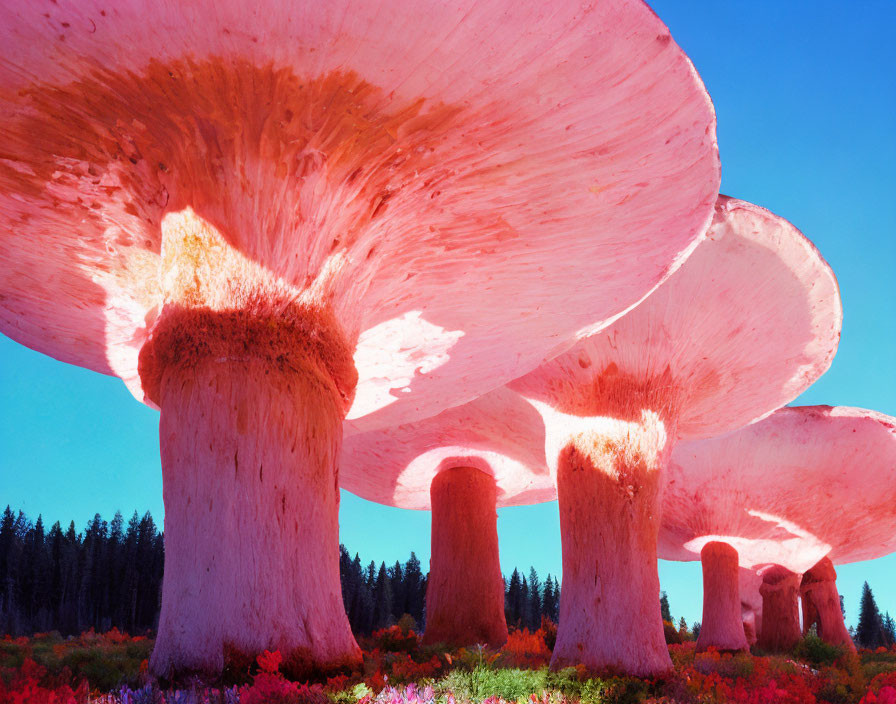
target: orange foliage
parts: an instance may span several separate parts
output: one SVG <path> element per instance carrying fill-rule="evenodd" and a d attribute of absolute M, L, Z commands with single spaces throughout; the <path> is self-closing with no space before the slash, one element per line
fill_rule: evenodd
<path fill-rule="evenodd" d="M 528 629 L 520 629 L 510 632 L 506 643 L 502 649 L 502 659 L 512 666 L 536 668 L 544 666 L 550 661 L 551 653 L 545 641 L 545 630 L 543 626 L 531 634 Z"/>

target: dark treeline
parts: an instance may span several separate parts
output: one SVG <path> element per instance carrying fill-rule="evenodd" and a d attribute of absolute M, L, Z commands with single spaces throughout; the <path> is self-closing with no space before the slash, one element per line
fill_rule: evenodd
<path fill-rule="evenodd" d="M 97 513 L 82 533 L 76 532 L 73 520 L 64 531 L 58 521 L 47 531 L 40 516 L 33 523 L 20 510 L 17 515 L 7 506 L 0 520 L 0 634 L 23 635 L 54 630 L 69 636 L 91 628 L 104 632 L 114 627 L 134 635 L 155 629 L 160 605 L 164 558 L 163 536 L 148 511 L 142 518 L 135 512 L 126 525 L 120 511 L 108 523 Z M 408 614 L 413 620 L 412 627 L 422 630 L 425 625 L 426 576 L 414 552 L 405 563 L 396 562 L 392 567 L 372 562 L 364 566 L 357 553 L 353 559 L 344 546 L 340 546 L 340 573 L 344 605 L 354 633 L 363 635 L 398 622 Z M 543 617 L 557 623 L 560 592 L 560 583 L 549 574 L 542 582 L 533 567 L 526 576 L 515 569 L 509 579 L 505 578 L 505 614 L 509 628 L 537 629 Z M 896 639 L 896 625 L 888 613 L 880 614 L 868 583 L 863 586 L 858 627 L 850 629 L 858 645 L 870 648 L 892 645 Z M 667 596 L 661 593 L 662 618 L 672 622 Z"/>
<path fill-rule="evenodd" d="M 114 627 L 134 635 L 156 628 L 160 605 L 164 558 L 163 535 L 148 511 L 142 518 L 135 512 L 126 525 L 120 511 L 108 523 L 97 513 L 82 533 L 76 532 L 73 520 L 65 531 L 57 521 L 47 532 L 40 515 L 34 523 L 20 511 L 16 514 L 7 506 L 0 520 L 0 634 L 23 635 L 54 630 L 69 636 L 91 628 L 104 632 Z M 415 627 L 422 629 L 425 623 L 426 576 L 414 552 L 405 563 L 396 562 L 391 568 L 371 562 L 364 567 L 358 554 L 352 559 L 345 547 L 340 546 L 340 573 L 344 603 L 353 631 L 361 636 L 397 622 L 406 614 L 413 618 Z M 548 575 L 543 585 L 533 567 L 527 579 L 516 570 L 505 583 L 507 620 L 510 626 L 537 628 L 543 614 L 556 622 L 560 585 Z"/>
<path fill-rule="evenodd" d="M 126 526 L 120 512 L 108 523 L 97 514 L 88 524 L 84 533 L 77 533 L 73 521 L 65 531 L 57 521 L 47 532 L 40 516 L 34 524 L 21 511 L 16 515 L 7 507 L 0 520 L 0 632 L 16 635 L 55 630 L 65 635 L 76 634 L 91 628 L 104 631 L 114 627 L 135 634 L 154 628 L 159 610 L 164 553 L 162 538 L 149 512 L 141 518 L 135 512 Z"/>
<path fill-rule="evenodd" d="M 413 552 L 405 564 L 398 562 L 387 568 L 384 562 L 378 566 L 372 561 L 364 568 L 358 554 L 352 559 L 344 546 L 340 546 L 340 573 L 344 606 L 354 633 L 364 635 L 396 623 L 408 615 L 415 621 L 411 626 L 422 630 L 425 625 L 425 607 L 426 577 L 422 572 L 419 560 Z M 542 585 L 534 568 L 530 568 L 528 579 L 515 568 L 510 579 L 505 579 L 505 613 L 509 627 L 538 629 L 543 615 L 556 623 L 559 599 L 559 587 L 549 574 Z"/>
<path fill-rule="evenodd" d="M 387 568 L 383 562 L 377 567 L 373 560 L 364 568 L 358 554 L 352 559 L 344 546 L 340 545 L 340 576 L 344 606 L 354 634 L 368 634 L 374 630 L 394 624 L 406 614 L 413 618 L 415 628 L 424 623 L 426 579 L 422 572 L 420 561 L 413 552 L 403 565 L 397 561 L 394 566 Z"/>
<path fill-rule="evenodd" d="M 560 588 L 559 584 L 549 573 L 542 585 L 536 571 L 532 566 L 527 577 L 514 570 L 509 581 L 505 579 L 505 616 L 509 627 L 527 628 L 531 631 L 538 628 L 543 617 L 556 623 L 558 619 Z"/>

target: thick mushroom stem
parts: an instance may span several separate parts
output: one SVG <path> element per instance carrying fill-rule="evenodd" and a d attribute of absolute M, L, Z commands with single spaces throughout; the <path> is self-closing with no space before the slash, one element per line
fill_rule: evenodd
<path fill-rule="evenodd" d="M 146 395 L 161 408 L 160 430 L 166 546 L 161 615 L 150 670 L 163 677 L 192 672 L 219 673 L 229 653 L 249 657 L 265 649 L 280 649 L 290 673 L 330 669 L 361 662 L 342 603 L 338 564 L 338 456 L 342 439 L 342 422 L 357 381 L 350 348 L 335 320 L 316 292 L 298 293 L 228 247 L 222 237 L 190 210 L 166 216 L 163 226 L 163 284 L 167 298 L 140 353 L 139 372 Z"/>
<path fill-rule="evenodd" d="M 160 437 L 164 487 L 166 549 L 161 615 L 150 669 L 157 675 L 169 677 L 188 672 L 219 673 L 229 653 L 252 656 L 265 649 L 280 649 L 291 672 L 335 668 L 360 662 L 360 651 L 352 635 L 342 603 L 338 567 L 338 493 L 336 460 L 341 442 L 342 403 L 332 386 L 314 371 L 285 368 L 268 358 L 243 349 L 239 355 L 205 357 L 185 366 L 170 366 L 162 373 L 158 401 L 161 408 Z"/>
<path fill-rule="evenodd" d="M 652 676 L 670 671 L 671 663 L 665 640 L 660 608 L 657 551 L 661 489 L 660 470 L 668 457 L 668 444 L 663 424 L 654 413 L 644 412 L 640 422 L 609 421 L 606 428 L 574 435 L 559 454 L 557 479 L 562 548 L 563 582 L 557 638 L 551 662 L 552 669 L 581 664 L 594 671 L 613 670 L 640 676 Z"/>
<path fill-rule="evenodd" d="M 840 604 L 840 599 L 836 584 L 836 572 L 830 559 L 825 557 L 803 575 L 800 588 L 800 594 L 804 608 L 804 631 L 808 631 L 812 623 L 817 623 L 818 636 L 826 642 L 843 646 L 852 651 L 857 650 L 846 628 Z"/>
<path fill-rule="evenodd" d="M 734 548 L 724 543 L 714 541 L 706 544 L 701 551 L 701 560 L 703 575 L 703 613 L 700 633 L 697 643 L 697 652 L 704 651 L 710 647 L 723 651 L 733 651 L 748 650 L 748 644 L 742 619 L 738 575 L 738 554 Z"/>
<path fill-rule="evenodd" d="M 480 642 L 498 648 L 506 642 L 508 634 L 504 610 L 504 583 L 500 568 L 497 530 L 496 487 L 494 479 L 480 470 L 468 467 L 459 467 L 441 471 L 433 480 L 430 491 L 432 504 L 431 561 L 426 597 L 427 623 L 423 643 L 443 643 L 466 647 Z"/>
<path fill-rule="evenodd" d="M 763 582 L 760 588 L 763 604 L 762 626 L 758 642 L 760 649 L 771 652 L 784 652 L 793 648 L 799 641 L 801 637 L 798 600 L 800 581 L 800 576 L 779 565 L 775 565 L 762 573 Z"/>

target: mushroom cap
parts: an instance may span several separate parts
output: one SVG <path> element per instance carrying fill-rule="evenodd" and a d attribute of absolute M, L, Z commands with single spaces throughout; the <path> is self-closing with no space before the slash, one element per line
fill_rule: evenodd
<path fill-rule="evenodd" d="M 239 254 L 330 312 L 353 353 L 359 379 L 346 430 L 359 431 L 436 414 L 517 377 L 573 341 L 583 328 L 597 329 L 647 295 L 684 259 L 706 230 L 718 188 L 719 172 L 713 108 L 695 70 L 658 18 L 639 0 L 610 0 L 596 4 L 458 0 L 452 2 L 267 0 L 253 7 L 230 0 L 167 3 L 58 0 L 51 7 L 13 0 L 0 6 L 0 125 L 0 330 L 19 342 L 58 359 L 123 378 L 137 398 L 146 401 L 136 362 L 166 295 L 160 270 L 167 218 L 193 213 Z"/>
<path fill-rule="evenodd" d="M 520 396 L 502 387 L 469 403 L 446 410 L 434 417 L 385 429 L 354 435 L 344 439 L 340 464 L 340 486 L 367 500 L 408 509 L 431 510 L 430 486 L 438 472 L 458 467 L 472 467 L 494 477 L 497 490 L 497 506 L 527 505 L 556 499 L 556 488 L 545 459 L 545 430 L 540 414 Z"/>
<path fill-rule="evenodd" d="M 738 550 L 741 567 L 754 568 L 777 563 L 796 573 L 805 572 L 826 555 L 836 564 L 877 558 L 896 551 L 896 419 L 874 411 L 847 407 L 809 406 L 783 408 L 759 422 L 721 437 L 679 444 L 672 452 L 665 489 L 658 552 L 664 560 L 698 560 L 703 543 L 713 540 L 725 541 Z"/>
<path fill-rule="evenodd" d="M 644 409 L 666 412 L 677 423 L 677 439 L 711 437 L 758 420 L 796 397 L 829 367 L 839 342 L 842 311 L 835 275 L 811 242 L 787 221 L 755 205 L 720 195 L 708 235 L 683 266 L 641 304 L 601 332 L 582 341 L 565 353 L 510 385 L 521 393 L 567 417 L 597 416 L 636 417 Z"/>

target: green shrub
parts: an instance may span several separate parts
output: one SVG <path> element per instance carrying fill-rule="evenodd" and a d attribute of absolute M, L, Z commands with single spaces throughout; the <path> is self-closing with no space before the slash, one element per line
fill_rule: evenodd
<path fill-rule="evenodd" d="M 827 643 L 817 636 L 810 633 L 805 636 L 794 648 L 794 656 L 815 666 L 832 665 L 836 662 L 841 659 L 844 654 L 844 649 L 840 646 Z"/>
<path fill-rule="evenodd" d="M 634 704 L 644 701 L 649 695 L 649 688 L 647 683 L 639 679 L 624 677 L 613 677 L 606 679 L 588 679 L 583 685 L 580 696 L 581 704 Z"/>
<path fill-rule="evenodd" d="M 549 671 L 546 675 L 546 688 L 550 690 L 556 690 L 562 692 L 568 696 L 579 696 L 583 683 L 580 681 L 577 669 L 573 667 L 568 667 L 557 671 Z"/>
<path fill-rule="evenodd" d="M 547 670 L 493 669 L 483 666 L 477 666 L 470 670 L 454 670 L 438 683 L 437 688 L 445 692 L 453 692 L 457 700 L 469 700 L 478 702 L 491 696 L 496 696 L 511 701 L 529 698 L 529 694 L 539 694 L 547 688 Z"/>
<path fill-rule="evenodd" d="M 633 704 L 644 701 L 649 695 L 650 691 L 648 683 L 636 678 L 622 677 L 590 678 L 581 681 L 578 669 L 570 667 L 559 671 L 546 673 L 546 690 L 562 692 L 566 699 L 581 702 L 581 704 Z"/>
<path fill-rule="evenodd" d="M 83 647 L 70 649 L 55 663 L 49 664 L 51 673 L 60 667 L 68 667 L 76 680 L 86 678 L 94 688 L 105 692 L 124 684 L 136 684 L 138 680 L 140 661 L 135 658 L 128 658 L 122 649 L 92 648 Z"/>

